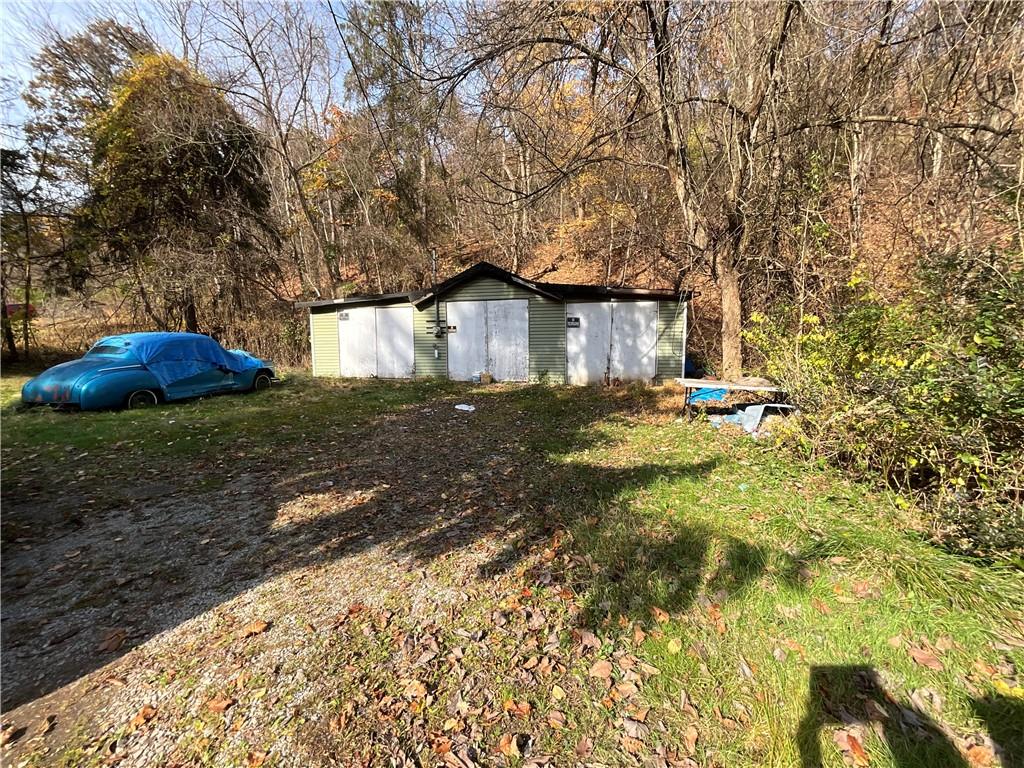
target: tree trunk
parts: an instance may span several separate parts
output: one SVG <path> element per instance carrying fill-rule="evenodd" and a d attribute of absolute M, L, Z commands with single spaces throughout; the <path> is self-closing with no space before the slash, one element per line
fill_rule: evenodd
<path fill-rule="evenodd" d="M 722 324 L 721 328 L 722 362 L 721 379 L 726 380 L 734 380 L 742 375 L 742 349 L 741 332 L 742 304 L 740 288 L 740 274 L 732 254 L 727 254 L 718 264 L 718 281 L 721 293 Z"/>
<path fill-rule="evenodd" d="M 194 295 L 192 290 L 188 289 L 185 295 L 184 316 L 185 330 L 190 333 L 198 333 L 199 328 L 198 323 L 197 310 Z"/>
<path fill-rule="evenodd" d="M 2 321 L 3 341 L 7 346 L 10 358 L 13 362 L 18 359 L 18 351 L 16 345 L 13 329 L 7 309 L 8 303 L 6 288 L 6 281 L 0 277 L 0 311 L 2 311 Z"/>

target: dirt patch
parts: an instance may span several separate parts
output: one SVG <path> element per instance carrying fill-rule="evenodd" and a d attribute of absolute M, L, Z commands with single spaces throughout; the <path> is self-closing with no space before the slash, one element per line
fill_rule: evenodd
<path fill-rule="evenodd" d="M 330 440 L 284 444 L 272 461 L 244 464 L 233 472 L 185 471 L 180 483 L 119 491 L 126 502 L 83 522 L 51 526 L 50 534 L 21 537 L 4 551 L 4 719 L 29 730 L 15 742 L 11 756 L 72 753 L 84 760 L 116 759 L 123 766 L 196 761 L 205 756 L 259 763 L 264 752 L 282 764 L 332 763 L 313 744 L 330 745 L 341 763 L 382 754 L 413 756 L 438 741 L 427 726 L 431 710 L 456 695 L 467 703 L 450 705 L 461 723 L 441 731 L 450 746 L 479 751 L 480 728 L 500 729 L 508 718 L 498 689 L 568 672 L 562 653 L 572 645 L 572 598 L 550 568 L 550 538 L 558 526 L 543 490 L 547 460 L 539 445 L 552 437 L 546 416 L 495 390 L 471 415 L 456 411 L 448 398 L 392 413 Z M 565 444 L 582 439 L 580 427 L 590 419 L 637 403 L 602 399 L 600 409 L 565 420 Z M 221 484 L 215 492 L 189 492 L 214 473 Z M 17 499 L 17 518 L 32 516 L 32 497 Z M 267 629 L 243 638 L 242 629 L 253 622 L 267 622 Z M 402 694 L 413 681 L 427 686 L 422 696 Z M 564 679 L 560 691 L 581 690 L 578 678 Z M 539 585 L 523 577 L 542 567 Z M 355 717 L 357 708 L 374 712 L 373 717 Z M 459 667 L 454 688 L 445 681 Z M 499 604 L 506 612 L 493 627 Z M 485 719 L 465 717 L 478 708 Z"/>

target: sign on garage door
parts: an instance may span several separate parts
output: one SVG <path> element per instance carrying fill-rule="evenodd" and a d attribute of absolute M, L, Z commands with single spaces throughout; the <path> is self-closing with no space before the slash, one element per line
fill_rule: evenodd
<path fill-rule="evenodd" d="M 496 381 L 526 381 L 529 373 L 529 313 L 528 300 L 459 301 L 446 303 L 447 324 L 455 330 L 448 335 L 448 366 L 449 378 L 457 380 L 469 380 L 476 374 L 489 371 Z"/>
<path fill-rule="evenodd" d="M 631 380 L 650 381 L 656 374 L 657 320 L 657 302 L 595 302 L 566 305 L 566 333 L 567 379 L 571 384 L 587 384 L 602 383 L 612 380 Z"/>
<path fill-rule="evenodd" d="M 410 378 L 414 372 L 413 311 L 411 307 L 359 307 L 339 311 L 340 376 L 353 377 Z"/>

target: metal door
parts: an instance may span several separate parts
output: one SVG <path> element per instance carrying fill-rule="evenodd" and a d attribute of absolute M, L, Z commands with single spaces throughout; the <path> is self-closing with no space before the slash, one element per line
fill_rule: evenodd
<path fill-rule="evenodd" d="M 610 378 L 626 381 L 651 381 L 656 375 L 656 361 L 658 305 L 653 301 L 639 301 L 637 302 L 617 302 L 612 304 L 610 369 Z"/>
<path fill-rule="evenodd" d="M 487 354 L 487 369 L 493 376 L 496 381 L 527 381 L 529 373 L 529 307 L 528 300 L 494 300 L 486 302 L 487 322 L 486 338 Z"/>
<path fill-rule="evenodd" d="M 529 373 L 529 300 L 511 300 L 461 301 L 447 302 L 448 346 L 448 370 L 450 379 L 469 380 L 476 374 L 487 371 L 498 381 L 527 381 Z"/>
<path fill-rule="evenodd" d="M 470 380 L 474 375 L 487 369 L 487 350 L 486 345 L 487 327 L 487 301 L 458 301 L 446 303 L 448 359 L 448 377 L 454 380 Z"/>
<path fill-rule="evenodd" d="M 413 307 L 379 307 L 376 311 L 376 353 L 377 375 L 382 378 L 412 378 L 414 371 Z"/>
<path fill-rule="evenodd" d="M 338 314 L 339 328 L 339 336 L 340 376 L 345 377 L 367 378 L 377 376 L 376 329 L 376 312 L 373 306 L 340 310 Z"/>
<path fill-rule="evenodd" d="M 566 305 L 566 346 L 567 380 L 570 384 L 580 385 L 605 383 L 608 377 L 610 364 L 612 304 L 605 302 L 593 303 L 570 303 Z"/>

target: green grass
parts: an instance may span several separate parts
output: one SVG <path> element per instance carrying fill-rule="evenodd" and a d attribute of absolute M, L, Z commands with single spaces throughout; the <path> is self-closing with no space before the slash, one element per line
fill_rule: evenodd
<path fill-rule="evenodd" d="M 1024 736 L 1020 694 L 992 698 L 996 681 L 978 676 L 975 661 L 998 665 L 1008 656 L 1019 670 L 1024 653 L 996 651 L 992 644 L 1006 632 L 1019 637 L 1024 592 L 1019 574 L 989 569 L 942 552 L 921 539 L 887 498 L 874 496 L 834 474 L 797 464 L 744 438 L 724 438 L 702 424 L 671 423 L 654 426 L 607 426 L 602 448 L 561 455 L 570 476 L 610 485 L 598 506 L 576 503 L 571 530 L 575 546 L 601 567 L 578 586 L 587 594 L 588 610 L 615 626 L 618 615 L 643 621 L 654 606 L 672 616 L 644 648 L 663 674 L 649 700 L 677 714 L 676 729 L 689 722 L 673 705 L 684 689 L 700 714 L 701 741 L 723 765 L 792 766 L 815 758 L 817 739 L 825 765 L 844 764 L 829 735 L 841 710 L 860 716 L 867 697 L 887 706 L 885 695 L 907 708 L 913 691 L 927 687 L 938 691 L 945 704 L 936 717 L 964 732 L 977 730 L 998 732 L 1013 755 L 1022 755 Z M 885 740 L 869 729 L 865 745 L 872 765 L 917 766 L 959 765 L 959 756 L 945 739 L 908 736 L 898 726 L 885 729 Z M 914 663 L 907 649 L 923 637 L 934 643 L 949 637 L 955 646 L 939 655 L 944 669 L 937 672 Z M 881 674 L 885 690 L 862 679 L 866 667 Z M 715 705 L 740 728 L 726 728 L 713 713 Z M 615 468 L 602 476 L 593 467 Z M 624 485 L 623 471 L 636 479 Z"/>
<path fill-rule="evenodd" d="M 524 508 L 537 518 L 523 528 L 523 549 L 561 529 L 566 557 L 551 564 L 577 597 L 578 612 L 552 608 L 555 596 L 537 590 L 551 616 L 592 628 L 606 640 L 604 655 L 627 646 L 661 672 L 647 681 L 640 695 L 665 730 L 652 728 L 650 743 L 677 749 L 688 726 L 697 726 L 697 764 L 743 766 L 844 765 L 831 736 L 844 716 L 875 721 L 862 735 L 871 766 L 966 766 L 951 739 L 979 732 L 993 734 L 1012 760 L 1024 759 L 1024 691 L 1014 669 L 1024 669 L 1020 639 L 1024 586 L 1020 573 L 1000 570 L 945 553 L 924 540 L 912 513 L 831 471 L 805 465 L 746 438 L 720 434 L 704 423 L 676 420 L 669 394 L 640 389 L 609 392 L 546 387 L 476 388 L 441 382 L 346 384 L 293 375 L 272 392 L 260 396 L 216 398 L 137 412 L 73 414 L 18 410 L 15 399 L 23 377 L 1 381 L 4 488 L 55 499 L 70 487 L 40 476 L 54 464 L 74 473 L 73 491 L 101 503 L 118 503 L 118 487 L 141 471 L 193 466 L 201 489 L 215 486 L 222 472 L 304 462 L 311 445 L 344 445 L 347 432 L 390 414 L 411 412 L 445 395 L 471 396 L 491 421 L 485 422 L 495 440 L 513 435 L 531 470 Z M 522 690 L 510 670 L 500 670 L 517 652 L 513 639 L 494 642 L 485 660 L 469 652 L 466 668 L 487 664 L 495 692 L 532 700 L 541 720 L 553 706 L 565 709 L 573 734 L 596 733 L 595 759 L 628 764 L 618 747 L 617 728 L 585 676 L 589 660 L 578 662 L 579 684 L 560 705 L 544 690 Z M 360 635 L 339 646 L 337 668 L 363 663 L 382 689 L 400 696 L 400 684 L 386 668 L 389 651 Z M 467 627 L 485 623 L 495 603 L 479 597 L 457 619 Z M 575 741 L 560 733 L 543 732 L 537 747 L 571 757 Z M 940 646 L 941 670 L 922 667 L 908 652 L 911 646 Z M 441 698 L 427 715 L 436 730 L 447 716 Z M 902 710 L 917 710 L 922 728 L 902 728 Z M 919 708 L 923 691 L 937 693 L 941 708 Z M 636 625 L 648 633 L 638 648 L 630 645 Z M 444 688 L 445 672 L 439 668 L 431 684 Z M 518 576 L 530 585 L 529 559 Z M 359 726 L 372 735 L 376 726 L 368 719 Z"/>

